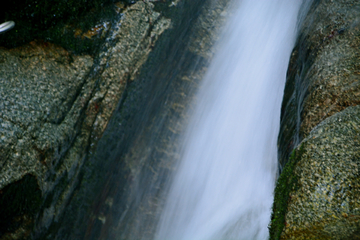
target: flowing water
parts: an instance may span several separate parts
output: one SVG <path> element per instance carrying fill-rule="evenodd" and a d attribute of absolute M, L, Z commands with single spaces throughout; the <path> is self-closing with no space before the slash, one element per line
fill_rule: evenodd
<path fill-rule="evenodd" d="M 162 214 L 155 239 L 170 239 L 198 240 L 205 239 L 267 239 L 275 181 L 277 173 L 277 140 L 280 118 L 280 109 L 289 58 L 295 41 L 298 14 L 302 0 L 243 0 L 237 3 L 238 7 L 226 25 L 218 51 L 211 64 L 198 94 L 197 106 L 183 140 L 182 160 L 179 164 L 170 188 L 166 204 Z"/>

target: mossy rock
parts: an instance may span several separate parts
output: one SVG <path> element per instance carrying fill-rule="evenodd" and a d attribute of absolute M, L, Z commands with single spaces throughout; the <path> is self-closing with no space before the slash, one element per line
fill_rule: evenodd
<path fill-rule="evenodd" d="M 355 199 L 359 199 L 359 176 L 357 168 L 359 161 L 359 111 L 357 106 L 360 104 L 359 83 L 360 26 L 359 21 L 359 12 L 360 2 L 355 0 L 346 0 L 332 1 L 321 0 L 313 2 L 307 15 L 300 27 L 299 35 L 291 57 L 288 70 L 281 115 L 281 124 L 278 143 L 279 147 L 279 158 L 280 166 L 284 168 L 276 187 L 272 221 L 270 228 L 271 239 L 358 239 L 360 235 L 358 206 Z M 293 149 L 302 144 L 303 153 L 296 157 L 296 161 L 290 156 Z M 296 188 L 292 189 L 289 183 L 296 178 Z"/>
<path fill-rule="evenodd" d="M 360 106 L 346 108 L 347 109 L 328 118 L 319 124 L 302 142 L 302 153 L 289 161 L 280 177 L 276 187 L 273 217 L 271 227 L 271 239 L 357 239 L 360 228 L 360 171 Z"/>
<path fill-rule="evenodd" d="M 272 211 L 271 222 L 269 226 L 270 234 L 270 239 L 279 239 L 283 229 L 286 224 L 285 221 L 285 216 L 287 212 L 287 208 L 290 197 L 290 192 L 299 189 L 299 182 L 297 177 L 294 173 L 294 169 L 296 165 L 299 161 L 304 153 L 304 145 L 302 145 L 298 148 L 293 150 L 290 158 L 278 180 L 275 191 L 275 197 Z"/>

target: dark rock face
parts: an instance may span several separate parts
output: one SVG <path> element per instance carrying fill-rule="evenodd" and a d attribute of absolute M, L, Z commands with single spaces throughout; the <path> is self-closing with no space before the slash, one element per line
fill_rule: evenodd
<path fill-rule="evenodd" d="M 0 207 L 1 205 L 0 214 L 0 234 L 2 235 L 9 232 L 13 232 L 10 234 L 8 234 L 6 239 L 16 239 L 20 238 L 27 237 L 32 227 L 34 219 L 33 220 L 34 216 L 39 210 L 41 202 L 41 192 L 38 184 L 36 178 L 32 175 L 25 175 L 22 179 L 11 184 L 2 189 L 0 193 Z"/>
<path fill-rule="evenodd" d="M 100 39 L 94 34 L 86 39 L 76 39 L 73 36 L 82 31 L 90 31 L 99 22 L 104 22 L 109 21 L 115 14 L 112 2 L 117 2 L 110 0 L 55 0 L 51 1 L 43 0 L 14 0 L 6 3 L 0 10 L 0 23 L 7 21 L 15 21 L 15 27 L 13 30 L 1 35 L 0 41 L 0 45 L 8 48 L 12 48 L 20 46 L 36 39 L 44 39 L 59 44 L 68 49 L 79 52 L 94 52 L 94 46 L 93 42 Z"/>
<path fill-rule="evenodd" d="M 170 27 L 170 21 L 153 10 L 153 3 L 140 1 L 119 11 L 119 15 L 111 22 L 111 35 L 107 38 L 100 51 L 93 57 L 89 55 L 74 55 L 63 48 L 48 42 L 34 41 L 22 46 L 8 50 L 4 48 L 0 48 L 0 97 L 0 197 L 2 217 L 10 218 L 9 222 L 1 227 L 0 239 L 22 239 L 30 237 L 39 238 L 54 222 L 58 222 L 79 182 L 81 173 L 89 151 L 93 150 L 106 127 L 129 81 L 133 79 L 140 67 L 147 59 L 149 53 L 160 35 Z M 7 203 L 13 199 L 14 203 Z"/>
<path fill-rule="evenodd" d="M 343 0 L 332 1 L 322 0 L 313 3 L 307 16 L 302 24 L 297 42 L 291 57 L 282 109 L 281 128 L 279 138 L 279 157 L 280 163 L 284 168 L 283 173 L 280 177 L 275 192 L 275 199 L 270 230 L 272 239 L 357 239 L 360 227 L 359 220 L 359 186 L 359 108 L 354 106 L 360 105 L 360 20 L 359 16 L 360 6 L 359 1 Z"/>
<path fill-rule="evenodd" d="M 45 5 L 39 13 L 32 8 L 37 1 L 23 1 L 31 5 L 27 10 L 5 11 L 5 20 L 14 20 L 21 28 L 15 28 L 2 35 L 0 53 L 0 109 L 0 218 L 0 239 L 91 239 L 123 237 L 137 238 L 138 236 L 151 237 L 156 223 L 156 217 L 163 199 L 158 188 L 165 189 L 164 180 L 168 179 L 177 158 L 177 139 L 187 120 L 188 107 L 199 82 L 213 53 L 212 46 L 217 37 L 214 30 L 219 29 L 228 13 L 225 11 L 228 1 L 222 0 L 211 6 L 210 1 L 191 0 L 157 1 L 153 0 L 112 2 L 98 0 L 86 6 L 75 5 L 73 11 L 79 10 L 79 17 L 66 12 L 73 2 L 69 0 L 64 8 L 46 10 L 49 5 Z M 45 21 L 48 16 L 52 21 L 49 25 L 35 26 L 39 17 Z M 50 18 L 53 10 L 60 11 L 61 18 Z M 140 206 L 138 210 L 127 211 L 129 205 Z M 139 218 L 146 217 L 141 226 L 136 224 Z M 98 15 L 94 13 L 99 3 L 102 9 Z M 141 192 L 145 197 L 139 201 L 136 192 Z M 34 17 L 21 14 L 34 11 Z M 138 225 L 144 233 L 135 233 Z M 72 20 L 83 19 L 73 24 Z"/>
<path fill-rule="evenodd" d="M 208 1 L 180 1 L 176 7 L 172 6 L 172 13 L 166 16 L 172 18 L 172 30 L 164 33 L 163 38 L 159 38 L 159 45 L 155 47 L 141 71 L 139 76 L 130 83 L 126 93 L 99 143 L 97 150 L 92 159 L 98 170 L 86 173 L 86 179 L 102 171 L 105 163 L 107 166 L 106 182 L 100 186 L 97 194 L 78 192 L 88 196 L 96 195 L 96 199 L 87 215 L 86 229 L 76 231 L 66 239 L 152 239 L 161 208 L 164 203 L 167 185 L 176 162 L 179 158 L 179 137 L 187 123 L 189 111 L 195 92 L 213 52 L 211 47 L 218 36 L 216 33 L 222 25 L 227 14 L 227 0 L 217 1 L 215 5 Z M 84 213 L 75 220 L 77 226 L 83 225 Z M 77 209 L 77 205 L 71 205 L 72 209 Z M 69 208 L 68 217 L 73 213 Z M 85 230 L 85 237 L 81 234 Z"/>
<path fill-rule="evenodd" d="M 64 160 L 65 156 L 77 134 L 76 126 L 81 115 L 81 107 L 78 103 L 78 109 L 72 108 L 89 72 L 93 62 L 91 56 L 74 56 L 71 61 L 68 53 L 63 49 L 52 44 L 48 44 L 33 42 L 28 45 L 17 49 L 10 50 L 0 49 L 2 61 L 0 69 L 1 75 L 1 85 L 0 89 L 1 101 L 0 127 L 1 131 L 0 152 L 1 157 L 0 162 L 1 166 L 0 171 L 0 189 L 13 185 L 20 181 L 25 182 L 28 175 L 32 175 L 32 181 L 38 181 L 41 196 L 45 198 L 53 189 L 67 181 L 66 177 L 72 178 L 67 169 Z M 40 198 L 37 204 L 41 205 Z"/>

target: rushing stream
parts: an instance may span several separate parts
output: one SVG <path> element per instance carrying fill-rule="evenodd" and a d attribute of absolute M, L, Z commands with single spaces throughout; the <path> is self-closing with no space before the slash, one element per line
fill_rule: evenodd
<path fill-rule="evenodd" d="M 155 238 L 160 240 L 169 239 L 197 240 L 206 239 L 267 239 L 269 226 L 274 186 L 277 173 L 277 140 L 280 118 L 280 108 L 289 58 L 295 39 L 299 8 L 302 0 L 242 0 L 226 26 L 219 48 L 199 89 L 197 107 L 183 139 L 182 159 L 177 168 Z"/>

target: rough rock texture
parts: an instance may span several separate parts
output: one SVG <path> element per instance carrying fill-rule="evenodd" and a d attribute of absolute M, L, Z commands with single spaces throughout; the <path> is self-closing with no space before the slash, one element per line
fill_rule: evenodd
<path fill-rule="evenodd" d="M 74 189 L 78 183 L 78 179 L 89 149 L 94 146 L 104 130 L 127 84 L 145 61 L 152 47 L 161 33 L 170 26 L 170 20 L 160 17 L 159 13 L 153 11 L 153 4 L 141 1 L 129 7 L 112 24 L 111 35 L 94 61 L 89 55 L 74 56 L 62 48 L 47 42 L 35 41 L 21 47 L 9 50 L 0 48 L 0 97 L 0 203 L 18 201 L 24 206 L 18 212 L 16 204 L 5 207 L 2 203 L 0 211 L 0 223 L 6 222 L 0 229 L 0 239 L 22 239 L 28 237 L 34 225 L 36 229 L 33 233 L 35 237 L 49 227 L 53 221 L 58 221 Z M 18 192 L 23 190 L 24 196 Z"/>
<path fill-rule="evenodd" d="M 1 78 L 0 94 L 1 98 L 1 108 L 0 119 L 1 123 L 0 162 L 0 189 L 10 189 L 6 186 L 23 184 L 25 189 L 28 181 L 19 181 L 29 175 L 37 180 L 38 187 L 34 189 L 40 189 L 43 198 L 50 196 L 56 186 L 75 178 L 76 170 L 82 163 L 75 160 L 71 163 L 64 161 L 66 155 L 78 133 L 77 128 L 81 114 L 82 106 L 76 103 L 76 99 L 84 84 L 87 76 L 93 63 L 93 59 L 89 56 L 73 57 L 70 61 L 70 55 L 63 49 L 50 44 L 44 44 L 33 42 L 28 45 L 17 49 L 10 50 L 0 49 L 2 62 L 0 66 Z M 23 215 L 9 221 L 8 224 L 20 224 L 27 218 L 32 218 L 32 216 Z M 4 190 L 0 193 L 0 199 L 5 199 L 8 191 Z M 6 212 L 14 210 L 2 208 L 2 218 L 7 216 Z M 59 189 L 60 192 L 52 193 L 58 198 L 65 189 Z M 55 206 L 46 206 L 53 211 Z M 5 233 L 7 229 L 2 229 L 1 233 Z M 40 198 L 38 205 L 42 205 Z M 18 238 L 11 234 L 11 238 Z"/>
<path fill-rule="evenodd" d="M 276 191 L 274 210 L 276 211 L 272 224 L 279 224 L 279 221 L 283 222 L 285 227 L 281 235 L 281 227 L 274 232 L 273 239 L 290 239 L 358 239 L 360 226 L 360 204 L 358 200 L 360 192 L 359 168 L 360 164 L 360 106 L 348 108 L 328 118 L 315 127 L 308 136 L 293 153 L 282 174 L 279 179 Z M 285 217 L 280 215 L 286 213 Z"/>
<path fill-rule="evenodd" d="M 290 61 L 282 109 L 281 126 L 279 138 L 279 160 L 283 170 L 279 178 L 275 192 L 275 198 L 270 233 L 272 239 L 358 239 L 360 232 L 358 202 L 360 197 L 359 186 L 359 107 L 350 107 L 360 105 L 360 2 L 350 0 L 321 0 L 314 1 L 300 29 L 300 33 Z"/>
<path fill-rule="evenodd" d="M 106 64 L 105 69 L 100 75 L 117 82 L 116 74 L 125 74 L 127 80 L 125 89 L 119 101 L 114 96 L 114 91 L 101 83 L 97 85 L 98 92 L 93 96 L 112 106 L 117 106 L 103 134 L 96 134 L 102 132 L 103 121 L 109 114 L 105 107 L 94 105 L 93 109 L 104 110 L 103 114 L 99 114 L 93 125 L 91 139 L 100 139 L 97 145 L 90 144 L 89 153 L 79 174 L 79 183 L 75 189 L 61 218 L 52 222 L 47 231 L 38 230 L 36 237 L 43 239 L 151 239 L 157 219 L 156 217 L 164 198 L 158 198 L 163 192 L 168 175 L 173 169 L 173 161 L 180 157 L 176 154 L 178 146 L 177 139 L 187 120 L 187 108 L 192 99 L 209 59 L 201 56 L 210 56 L 204 51 L 210 51 L 211 30 L 220 28 L 226 15 L 224 10 L 229 0 L 218 1 L 215 5 L 209 6 L 211 1 L 193 0 L 171 1 L 150 1 L 144 0 L 127 9 L 125 14 L 131 11 L 139 22 L 133 22 L 132 26 L 152 24 L 151 31 L 156 32 L 162 29 L 156 26 L 169 26 L 169 20 L 158 17 L 147 4 L 153 2 L 155 11 L 171 21 L 171 28 L 163 33 L 155 45 L 156 35 L 148 33 L 152 40 L 143 42 L 138 48 L 150 44 L 151 51 L 147 60 L 132 51 L 134 42 L 129 36 L 136 35 L 136 32 L 128 31 L 129 35 L 121 35 L 120 39 L 125 38 L 128 45 L 116 45 L 118 49 L 124 49 L 127 54 L 120 52 L 112 59 L 103 61 L 109 51 L 104 51 L 94 61 L 96 70 L 96 63 L 110 62 L 119 63 L 118 69 Z M 137 59 L 132 68 L 123 66 L 124 60 L 132 56 Z M 110 41 L 105 43 L 105 47 L 112 48 L 116 44 Z M 197 51 L 201 42 L 205 43 L 201 51 Z M 125 22 L 121 23 L 119 35 L 123 32 L 122 28 Z M 206 20 L 206 16 L 212 16 L 212 21 Z M 189 41 L 191 35 L 197 41 Z M 115 6 L 122 8 L 123 4 L 119 3 Z M 138 65 L 145 62 L 140 70 Z M 144 12 L 139 6 L 145 6 Z M 89 130 L 83 130 L 85 135 Z M 201 22 L 196 21 L 200 16 Z"/>
<path fill-rule="evenodd" d="M 307 16 L 302 25 L 296 46 L 291 56 L 282 108 L 281 125 L 279 140 L 280 161 L 282 165 L 286 162 L 292 149 L 318 124 L 326 118 L 348 107 L 360 104 L 360 52 L 359 48 L 360 42 L 359 30 L 360 26 L 360 19 L 359 15 L 360 5 L 359 1 L 343 0 L 320 0 L 313 3 Z"/>
<path fill-rule="evenodd" d="M 360 193 L 360 106 L 351 107 L 328 118 L 316 126 L 307 137 L 302 142 L 302 152 L 296 160 L 293 173 L 297 181 L 290 193 L 285 221 L 286 225 L 281 239 L 353 239 L 359 237 L 360 223 L 360 203 L 359 199 Z"/>

